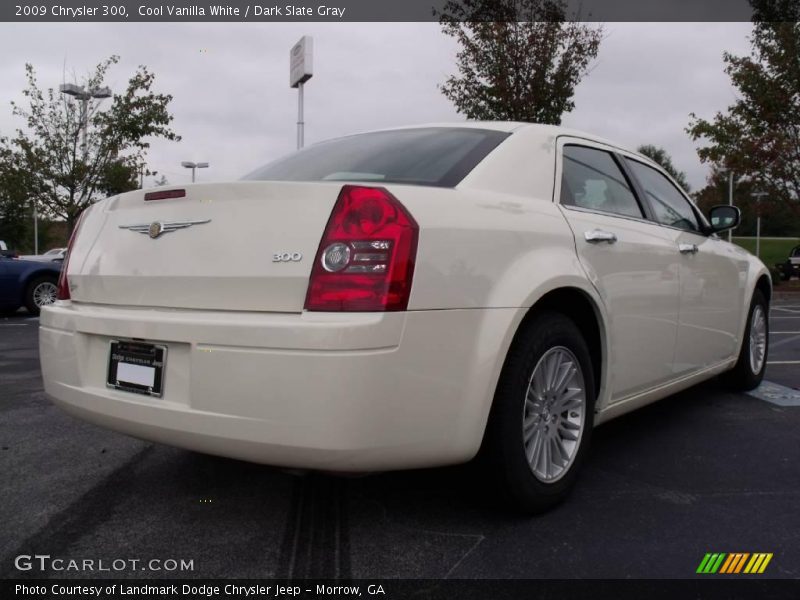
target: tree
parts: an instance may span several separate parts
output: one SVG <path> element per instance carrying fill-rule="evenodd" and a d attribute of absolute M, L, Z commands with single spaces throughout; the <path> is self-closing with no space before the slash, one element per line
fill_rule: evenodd
<path fill-rule="evenodd" d="M 685 173 L 677 169 L 674 165 L 670 156 L 665 149 L 651 145 L 642 145 L 637 148 L 638 152 L 648 157 L 659 165 L 672 176 L 675 180 L 685 191 L 690 192 L 690 187 Z"/>
<path fill-rule="evenodd" d="M 740 57 L 724 53 L 725 69 L 738 93 L 738 97 L 726 112 L 719 112 L 709 121 L 692 114 L 688 132 L 695 141 L 701 140 L 709 144 L 698 149 L 700 159 L 717 167 L 731 168 L 739 176 L 747 176 L 772 198 L 786 203 L 797 213 L 800 206 L 800 87 L 800 4 L 783 0 L 752 0 L 756 19 L 750 39 L 751 51 L 749 56 Z"/>
<path fill-rule="evenodd" d="M 3 144 L 4 140 L 0 140 L 0 239 L 6 242 L 10 248 L 20 249 L 27 246 L 25 243 L 29 237 L 33 216 L 33 211 L 31 191 L 35 183 L 29 173 L 21 168 L 19 155 Z"/>
<path fill-rule="evenodd" d="M 167 178 L 162 174 L 161 176 L 154 181 L 154 186 L 159 187 L 165 186 L 169 185 L 169 182 Z"/>
<path fill-rule="evenodd" d="M 458 75 L 451 75 L 439 89 L 467 118 L 485 120 L 514 120 L 553 124 L 560 124 L 563 113 L 572 111 L 574 89 L 586 73 L 591 60 L 597 56 L 602 36 L 602 27 L 594 28 L 582 23 L 565 21 L 565 1 L 559 0 L 448 0 L 438 15 L 443 33 L 456 39 L 461 48 L 457 55 Z"/>
<path fill-rule="evenodd" d="M 64 94 L 57 94 L 52 88 L 42 91 L 37 82 L 33 66 L 27 63 L 26 70 L 28 85 L 24 93 L 30 106 L 26 108 L 12 102 L 14 115 L 23 118 L 27 126 L 26 130 L 19 129 L 10 144 L 20 155 L 23 169 L 37 179 L 36 194 L 41 207 L 51 215 L 65 220 L 71 230 L 80 212 L 99 196 L 117 193 L 138 187 L 137 174 L 143 165 L 150 138 L 160 138 L 176 141 L 181 140 L 169 126 L 173 118 L 167 110 L 172 96 L 153 92 L 154 75 L 143 66 L 138 68 L 122 93 L 114 95 L 108 109 L 101 111 L 101 102 L 93 98 L 84 103 Z M 119 61 L 119 57 L 113 56 L 97 65 L 93 74 L 80 84 L 86 90 L 101 89 L 108 69 Z"/>
<path fill-rule="evenodd" d="M 762 217 L 761 234 L 765 236 L 794 237 L 800 235 L 800 220 L 793 218 L 791 205 L 774 197 L 765 197 L 759 201 L 752 195 L 762 187 L 756 181 L 735 178 L 733 196 L 735 205 L 740 208 L 742 215 L 741 223 L 735 231 L 736 236 L 751 236 L 756 234 L 756 219 L 759 213 Z M 706 214 L 714 205 L 728 204 L 729 188 L 729 174 L 712 168 L 705 187 L 693 194 L 696 205 Z"/>

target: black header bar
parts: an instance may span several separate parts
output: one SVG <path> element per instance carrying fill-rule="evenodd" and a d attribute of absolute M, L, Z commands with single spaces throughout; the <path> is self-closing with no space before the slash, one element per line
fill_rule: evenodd
<path fill-rule="evenodd" d="M 446 0 L 228 0 L 219 3 L 179 0 L 8 0 L 0 2 L 0 21 L 5 22 L 421 22 L 438 20 L 438 13 Z M 754 10 L 748 0 L 566 0 L 566 15 L 569 20 L 612 22 L 739 22 L 753 20 Z M 770 20 L 797 20 L 796 0 L 776 0 L 770 4 L 775 12 Z M 468 0 L 472 5 L 482 4 L 485 13 L 492 13 L 494 0 Z"/>

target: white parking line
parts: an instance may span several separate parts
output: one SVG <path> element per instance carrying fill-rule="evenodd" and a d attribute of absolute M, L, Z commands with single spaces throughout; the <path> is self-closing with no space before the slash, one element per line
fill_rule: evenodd
<path fill-rule="evenodd" d="M 0 326 L 12 327 L 15 326 L 25 326 L 30 325 L 27 323 L 0 323 Z"/>
<path fill-rule="evenodd" d="M 800 391 L 768 381 L 764 380 L 758 388 L 747 393 L 761 400 L 785 407 L 792 406 L 800 406 Z"/>
<path fill-rule="evenodd" d="M 785 365 L 800 364 L 800 360 L 788 360 L 786 361 L 769 361 L 768 360 L 767 365 Z"/>
<path fill-rule="evenodd" d="M 791 313 L 792 314 L 800 314 L 800 310 L 796 310 L 797 307 L 793 307 L 789 308 L 778 306 L 774 306 L 770 308 L 772 309 L 770 310 L 779 310 Z"/>
<path fill-rule="evenodd" d="M 778 335 L 785 334 L 800 334 L 800 331 L 772 331 L 769 333 Z"/>

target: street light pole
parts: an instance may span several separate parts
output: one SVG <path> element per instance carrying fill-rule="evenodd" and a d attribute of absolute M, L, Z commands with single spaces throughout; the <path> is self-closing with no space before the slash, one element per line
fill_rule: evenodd
<path fill-rule="evenodd" d="M 760 204 L 761 198 L 768 195 L 768 193 L 763 191 L 759 192 L 755 192 L 750 195 L 756 199 L 757 224 L 756 231 L 756 256 L 760 259 L 760 245 L 761 219 Z"/>
<path fill-rule="evenodd" d="M 81 119 L 82 141 L 81 147 L 82 153 L 82 158 L 85 162 L 87 155 L 88 109 L 88 104 L 91 99 L 102 99 L 111 97 L 113 95 L 111 90 L 107 87 L 91 89 L 87 91 L 84 87 L 74 84 L 61 84 L 59 88 L 60 92 L 73 97 L 81 103 Z"/>
<path fill-rule="evenodd" d="M 192 170 L 192 183 L 195 183 L 195 177 L 196 169 L 201 168 L 209 168 L 209 162 L 200 162 L 184 161 L 180 163 L 184 168 L 188 168 Z"/>
<path fill-rule="evenodd" d="M 734 177 L 734 173 L 732 169 L 729 169 L 729 198 L 728 204 L 733 207 L 733 193 Z M 732 229 L 729 229 L 727 233 L 728 238 L 728 242 L 731 243 L 732 241 Z"/>
<path fill-rule="evenodd" d="M 34 254 L 38 256 L 38 219 L 37 204 L 35 198 L 32 202 L 33 206 L 34 228 Z"/>
<path fill-rule="evenodd" d="M 729 177 L 728 186 L 728 204 L 733 207 L 733 197 L 734 175 L 733 169 L 724 167 L 718 170 L 718 172 L 723 173 L 728 173 Z M 729 229 L 727 233 L 728 243 L 732 242 L 732 230 Z"/>

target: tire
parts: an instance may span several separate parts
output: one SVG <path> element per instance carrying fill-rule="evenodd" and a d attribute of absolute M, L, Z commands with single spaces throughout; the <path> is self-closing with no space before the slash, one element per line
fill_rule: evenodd
<path fill-rule="evenodd" d="M 593 424 L 595 396 L 594 374 L 587 344 L 574 322 L 560 313 L 547 310 L 535 316 L 518 335 L 511 347 L 499 380 L 482 449 L 484 466 L 490 470 L 488 475 L 494 479 L 505 500 L 515 509 L 530 514 L 540 513 L 556 505 L 566 497 L 574 484 L 589 445 Z M 548 368 L 560 363 L 556 374 L 574 373 L 561 383 L 562 393 L 549 394 L 559 377 L 548 377 Z M 566 409 L 559 413 L 552 407 L 558 407 L 561 401 Z M 561 457 L 558 451 L 556 437 L 560 439 Z M 548 454 L 552 454 L 554 460 L 548 464 Z M 579 387 L 583 393 L 575 392 Z"/>
<path fill-rule="evenodd" d="M 758 387 L 763 378 L 766 367 L 769 345 L 769 305 L 761 291 L 755 289 L 748 313 L 747 324 L 738 359 L 734 368 L 722 375 L 722 379 L 726 386 L 735 391 L 748 391 Z M 754 345 L 759 347 L 759 338 L 763 344 L 761 350 L 757 350 L 751 359 L 751 349 Z M 757 327 L 756 335 L 752 336 L 754 326 Z"/>
<path fill-rule="evenodd" d="M 783 266 L 783 267 L 780 271 L 780 277 L 782 281 L 789 281 L 791 278 L 793 270 L 792 264 L 788 260 Z"/>
<path fill-rule="evenodd" d="M 57 283 L 57 278 L 50 276 L 40 276 L 31 280 L 26 288 L 25 294 L 24 303 L 29 313 L 34 316 L 39 316 L 41 306 L 52 303 L 56 299 Z"/>

